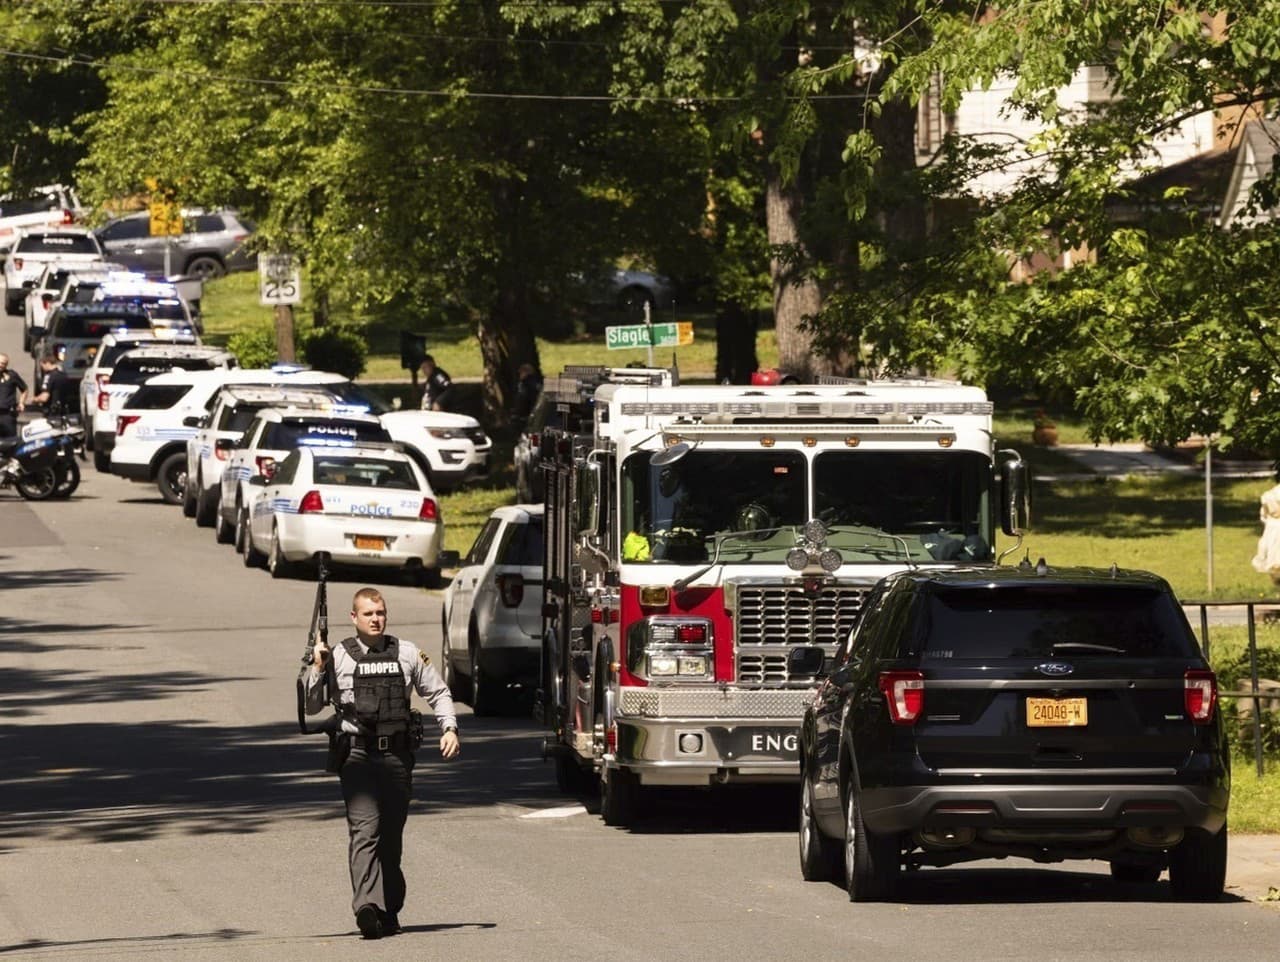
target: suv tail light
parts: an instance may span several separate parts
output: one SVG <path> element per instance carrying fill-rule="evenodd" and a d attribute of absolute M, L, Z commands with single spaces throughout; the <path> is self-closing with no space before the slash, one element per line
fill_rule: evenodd
<path fill-rule="evenodd" d="M 139 420 L 141 416 L 133 415 L 119 415 L 117 419 L 116 432 L 118 437 L 123 435 L 128 427 Z"/>
<path fill-rule="evenodd" d="M 110 379 L 110 374 L 99 374 L 95 376 L 97 391 L 97 398 L 96 403 L 98 411 L 105 411 L 109 410 L 111 397 L 107 389 Z"/>
<path fill-rule="evenodd" d="M 75 219 L 73 211 L 69 209 L 64 209 L 62 212 L 62 218 L 61 223 L 64 225 L 70 225 L 75 223 Z"/>
<path fill-rule="evenodd" d="M 15 270 L 21 271 L 23 267 L 23 258 L 19 257 L 13 257 L 12 260 Z"/>
<path fill-rule="evenodd" d="M 923 711 L 925 695 L 923 674 L 918 671 L 886 671 L 879 674 L 879 687 L 886 697 L 891 721 L 898 725 L 912 725 L 917 722 Z"/>
<path fill-rule="evenodd" d="M 300 514 L 313 513 L 321 513 L 325 510 L 320 493 L 316 489 L 306 493 L 300 502 L 298 510 Z"/>
<path fill-rule="evenodd" d="M 258 475 L 265 477 L 270 478 L 274 472 L 275 468 L 275 458 L 268 456 L 258 456 L 254 458 Z"/>
<path fill-rule="evenodd" d="M 51 305 L 55 296 L 50 293 L 45 293 L 41 295 L 41 300 L 43 308 L 48 309 Z"/>
<path fill-rule="evenodd" d="M 1212 721 L 1218 693 L 1215 673 L 1201 669 L 1188 669 L 1184 676 L 1184 700 L 1187 713 L 1193 723 L 1199 725 L 1206 725 Z"/>
<path fill-rule="evenodd" d="M 497 574 L 496 580 L 503 605 L 509 608 L 517 607 L 522 603 L 524 592 L 524 583 L 522 574 L 517 573 Z"/>
<path fill-rule="evenodd" d="M 438 509 L 435 501 L 430 498 L 424 498 L 420 507 L 418 519 L 422 521 L 436 521 L 438 518 Z"/>

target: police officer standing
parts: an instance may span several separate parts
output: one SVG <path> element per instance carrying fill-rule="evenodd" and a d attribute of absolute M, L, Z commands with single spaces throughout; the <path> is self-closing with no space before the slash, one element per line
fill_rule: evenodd
<path fill-rule="evenodd" d="M 439 746 L 443 758 L 452 759 L 460 752 L 454 706 L 447 686 L 427 656 L 413 644 L 385 633 L 387 614 L 385 600 L 376 589 L 365 587 L 355 593 L 351 615 L 357 634 L 331 650 L 321 641 L 315 645 L 312 664 L 305 681 L 307 714 L 315 714 L 334 701 L 341 719 L 340 751 L 346 754 L 339 771 L 349 831 L 349 858 L 356 923 L 363 937 L 372 940 L 399 932 L 398 914 L 405 901 L 405 881 L 401 868 L 402 837 L 410 800 L 415 737 L 410 708 L 411 688 L 428 700 L 441 731 Z M 336 684 L 336 697 L 326 689 Z"/>
<path fill-rule="evenodd" d="M 428 354 L 423 357 L 420 367 L 425 381 L 423 398 L 421 408 L 425 410 L 444 411 L 448 410 L 449 396 L 452 392 L 453 384 L 451 378 L 445 370 L 437 366 L 432 355 Z"/>
<path fill-rule="evenodd" d="M 40 358 L 41 372 L 32 403 L 41 404 L 46 415 L 63 415 L 71 408 L 70 395 L 74 387 L 70 379 L 62 369 L 61 363 L 54 357 L 47 355 Z"/>
<path fill-rule="evenodd" d="M 18 433 L 17 420 L 19 414 L 23 412 L 26 403 L 28 387 L 21 377 L 15 372 L 9 369 L 9 356 L 0 352 L 0 439 L 13 436 Z"/>

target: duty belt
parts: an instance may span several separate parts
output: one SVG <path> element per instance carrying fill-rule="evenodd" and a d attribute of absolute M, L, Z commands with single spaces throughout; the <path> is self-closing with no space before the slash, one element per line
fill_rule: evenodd
<path fill-rule="evenodd" d="M 368 751 L 383 752 L 401 750 L 407 747 L 407 732 L 398 732 L 390 735 L 378 736 L 369 736 L 357 735 L 353 736 L 354 741 Z"/>

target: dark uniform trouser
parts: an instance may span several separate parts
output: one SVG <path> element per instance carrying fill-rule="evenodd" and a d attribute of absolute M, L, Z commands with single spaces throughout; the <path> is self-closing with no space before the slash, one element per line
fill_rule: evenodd
<path fill-rule="evenodd" d="M 18 434 L 18 425 L 16 408 L 11 411 L 0 411 L 0 438 L 12 437 Z"/>
<path fill-rule="evenodd" d="M 353 913 L 366 904 L 372 904 L 389 913 L 398 913 L 405 902 L 405 881 L 401 869 L 402 837 L 411 795 L 412 754 L 406 751 L 371 752 L 357 742 L 342 767 L 340 776 L 349 830 L 349 858 L 353 895 L 352 907 Z"/>

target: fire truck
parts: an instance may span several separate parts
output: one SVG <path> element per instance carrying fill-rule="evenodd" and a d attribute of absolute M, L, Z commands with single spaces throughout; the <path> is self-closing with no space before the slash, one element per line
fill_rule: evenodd
<path fill-rule="evenodd" d="M 816 677 L 792 669 L 791 649 L 818 644 L 834 656 L 877 580 L 910 565 L 993 565 L 1018 547 L 1029 516 L 1028 472 L 1017 451 L 996 449 L 991 405 L 982 389 L 929 377 L 885 380 L 826 379 L 815 386 L 679 386 L 665 369 L 574 368 L 545 386 L 563 427 L 542 432 L 538 444 L 546 491 L 542 667 L 534 714 L 545 724 L 544 755 L 554 759 L 559 787 L 574 794 L 599 789 L 604 822 L 622 826 L 633 820 L 651 786 L 704 786 L 798 779 L 798 726 Z M 996 557 L 996 526 L 1017 542 Z"/>

